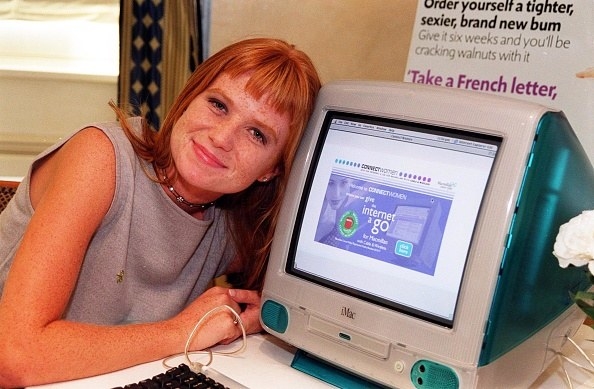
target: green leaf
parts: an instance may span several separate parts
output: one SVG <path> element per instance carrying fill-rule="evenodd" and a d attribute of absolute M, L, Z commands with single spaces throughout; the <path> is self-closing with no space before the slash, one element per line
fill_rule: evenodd
<path fill-rule="evenodd" d="M 594 304 L 594 292 L 583 291 L 579 291 L 572 295 L 572 299 L 574 300 L 578 300 L 589 301 L 593 304 Z"/>
<path fill-rule="evenodd" d="M 581 310 L 590 318 L 594 318 L 594 292 L 588 292 L 580 291 L 572 295 L 572 299 Z"/>

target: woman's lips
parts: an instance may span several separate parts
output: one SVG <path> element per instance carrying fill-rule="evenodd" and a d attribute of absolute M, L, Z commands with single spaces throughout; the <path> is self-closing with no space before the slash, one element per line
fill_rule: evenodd
<path fill-rule="evenodd" d="M 194 148 L 196 154 L 198 158 L 208 165 L 217 168 L 224 168 L 227 166 L 223 162 L 207 149 L 199 144 L 195 143 Z"/>

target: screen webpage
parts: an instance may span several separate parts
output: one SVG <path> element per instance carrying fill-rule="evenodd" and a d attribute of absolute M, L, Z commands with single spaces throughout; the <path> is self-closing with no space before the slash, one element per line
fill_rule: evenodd
<path fill-rule="evenodd" d="M 293 238 L 287 271 L 350 294 L 451 327 L 468 252 L 481 202 L 501 139 L 490 136 L 436 127 L 334 112 L 328 112 L 324 127 L 309 175 L 308 186 L 299 213 L 300 226 Z"/>

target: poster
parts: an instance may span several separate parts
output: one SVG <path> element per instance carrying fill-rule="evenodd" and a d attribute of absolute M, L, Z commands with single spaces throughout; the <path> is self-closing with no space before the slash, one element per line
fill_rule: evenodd
<path fill-rule="evenodd" d="M 502 95 L 534 102 L 564 111 L 577 134 L 591 161 L 594 159 L 594 0 L 570 1 L 530 0 L 475 1 L 430 0 L 419 0 L 404 81 L 471 90 Z"/>

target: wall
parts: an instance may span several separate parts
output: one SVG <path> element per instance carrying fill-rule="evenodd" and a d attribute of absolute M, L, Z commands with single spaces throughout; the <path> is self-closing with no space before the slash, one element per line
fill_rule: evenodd
<path fill-rule="evenodd" d="M 12 7 L 11 11 L 23 11 L 23 15 L 4 15 L 7 19 L 0 19 L 0 106 L 0 176 L 24 176 L 33 157 L 60 138 L 80 126 L 90 122 L 112 120 L 116 117 L 107 104 L 111 100 L 117 101 L 118 54 L 119 50 L 118 17 L 119 2 L 111 0 L 105 4 L 93 4 L 89 1 L 64 3 L 58 2 L 32 7 L 29 3 L 21 2 Z M 46 16 L 32 15 L 37 11 Z M 101 9 L 107 16 L 102 17 Z"/>
<path fill-rule="evenodd" d="M 295 44 L 312 58 L 319 72 L 323 82 L 339 79 L 368 79 L 401 81 L 404 75 L 417 4 L 416 0 L 285 0 L 281 1 L 273 0 L 243 1 L 229 0 L 211 1 L 210 54 L 233 42 L 247 37 L 262 36 L 278 37 Z"/>
<path fill-rule="evenodd" d="M 108 105 L 109 100 L 117 101 L 117 77 L 109 76 L 98 76 L 0 70 L 0 92 L 3 96 L 0 100 L 0 176 L 21 176 L 25 174 L 33 157 L 61 137 L 80 126 L 97 121 L 113 120 L 115 117 Z"/>

